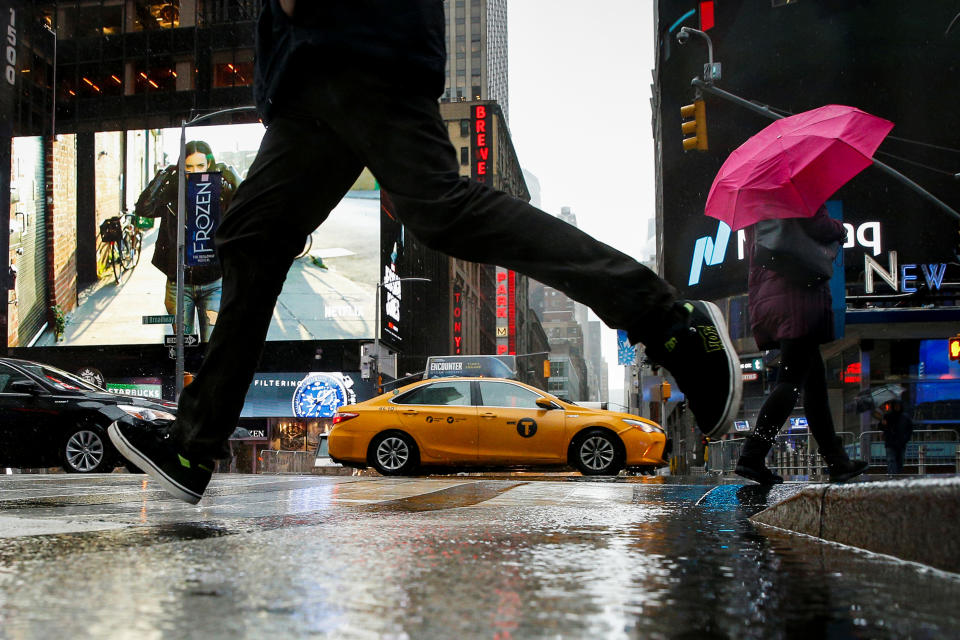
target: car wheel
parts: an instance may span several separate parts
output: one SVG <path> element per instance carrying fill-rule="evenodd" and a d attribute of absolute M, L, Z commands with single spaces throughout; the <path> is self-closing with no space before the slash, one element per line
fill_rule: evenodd
<path fill-rule="evenodd" d="M 82 426 L 74 429 L 66 438 L 61 450 L 64 471 L 68 473 L 99 473 L 112 471 L 112 456 L 105 434 L 97 428 L 86 426 Z"/>
<path fill-rule="evenodd" d="M 572 462 L 583 475 L 616 475 L 623 467 L 623 459 L 622 446 L 617 437 L 609 432 L 599 429 L 589 430 L 578 438 L 574 444 L 572 454 Z"/>
<path fill-rule="evenodd" d="M 371 443 L 369 454 L 369 462 L 380 474 L 388 476 L 409 475 L 413 474 L 419 465 L 419 454 L 416 444 L 410 436 L 401 432 L 387 432 L 377 436 Z"/>

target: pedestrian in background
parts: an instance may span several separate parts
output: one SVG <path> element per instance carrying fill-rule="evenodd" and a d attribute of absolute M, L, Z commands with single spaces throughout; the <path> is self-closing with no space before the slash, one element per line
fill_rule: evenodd
<path fill-rule="evenodd" d="M 108 430 L 117 448 L 179 498 L 196 504 L 210 479 L 211 460 L 229 455 L 225 443 L 236 426 L 286 274 L 309 234 L 330 214 L 366 165 L 390 195 L 402 224 L 426 246 L 466 261 L 503 266 L 557 289 L 594 310 L 609 327 L 626 330 L 632 343 L 643 342 L 649 358 L 672 373 L 701 429 L 708 437 L 724 433 L 739 407 L 742 385 L 738 361 L 719 308 L 708 302 L 679 299 L 673 287 L 632 258 L 519 199 L 459 175 L 459 161 L 439 109 L 446 61 L 444 4 L 439 0 L 381 0 L 330 2 L 264 0 L 257 27 L 255 100 L 267 129 L 256 158 L 218 230 L 216 242 L 223 271 L 223 294 L 219 318 L 195 381 L 183 390 L 175 422 L 150 428 L 117 421 Z"/>
<path fill-rule="evenodd" d="M 913 423 L 910 417 L 903 411 L 903 404 L 901 400 L 894 399 L 887 403 L 879 424 L 879 428 L 883 433 L 886 452 L 887 468 L 887 473 L 893 475 L 903 473 L 905 452 L 913 431 Z"/>
<path fill-rule="evenodd" d="M 832 304 L 829 281 L 809 282 L 799 273 L 791 273 L 788 268 L 773 268 L 756 257 L 756 226 L 746 227 L 747 250 L 750 257 L 748 284 L 750 315 L 753 333 L 759 349 L 780 349 L 780 365 L 777 381 L 759 412 L 755 429 L 743 445 L 735 470 L 738 475 L 763 484 L 782 483 L 783 478 L 766 467 L 765 458 L 784 423 L 792 412 L 802 390 L 804 407 L 809 429 L 827 463 L 831 482 L 851 479 L 866 470 L 868 464 L 859 460 L 850 460 L 836 435 L 828 400 L 824 365 L 819 346 L 834 339 Z M 845 234 L 842 224 L 830 218 L 824 206 L 811 217 L 800 220 L 797 228 L 824 245 L 843 239 Z"/>

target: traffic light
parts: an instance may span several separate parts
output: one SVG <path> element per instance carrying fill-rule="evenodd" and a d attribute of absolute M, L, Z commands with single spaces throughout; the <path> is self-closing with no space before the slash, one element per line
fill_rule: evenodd
<path fill-rule="evenodd" d="M 683 142 L 683 150 L 688 151 L 694 149 L 704 151 L 708 149 L 707 131 L 704 100 L 698 99 L 692 104 L 681 106 Z"/>
<path fill-rule="evenodd" d="M 959 335 L 949 338 L 948 345 L 948 351 L 949 359 L 953 361 L 960 361 L 960 335 Z"/>
<path fill-rule="evenodd" d="M 545 359 L 543 363 L 543 376 L 546 380 L 551 377 L 551 367 L 550 360 Z"/>

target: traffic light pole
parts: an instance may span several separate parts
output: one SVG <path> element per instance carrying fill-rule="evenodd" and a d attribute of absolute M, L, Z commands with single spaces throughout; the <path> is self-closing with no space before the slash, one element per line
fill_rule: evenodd
<path fill-rule="evenodd" d="M 723 99 L 775 120 L 786 117 L 774 112 L 767 106 L 754 103 L 719 88 L 696 76 L 691 82 L 692 86 L 703 92 Z M 900 172 L 886 164 L 876 159 L 871 159 L 874 166 L 916 192 L 938 207 L 960 221 L 960 214 L 951 207 Z"/>

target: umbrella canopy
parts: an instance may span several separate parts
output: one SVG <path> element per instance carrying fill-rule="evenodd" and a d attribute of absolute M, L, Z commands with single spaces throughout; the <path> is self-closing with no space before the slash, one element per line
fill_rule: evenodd
<path fill-rule="evenodd" d="M 872 162 L 873 153 L 893 127 L 893 123 L 850 106 L 828 105 L 773 122 L 736 149 L 723 164 L 712 185 L 706 203 L 705 213 L 726 223 L 735 231 L 763 219 L 810 217 L 838 189 Z"/>

